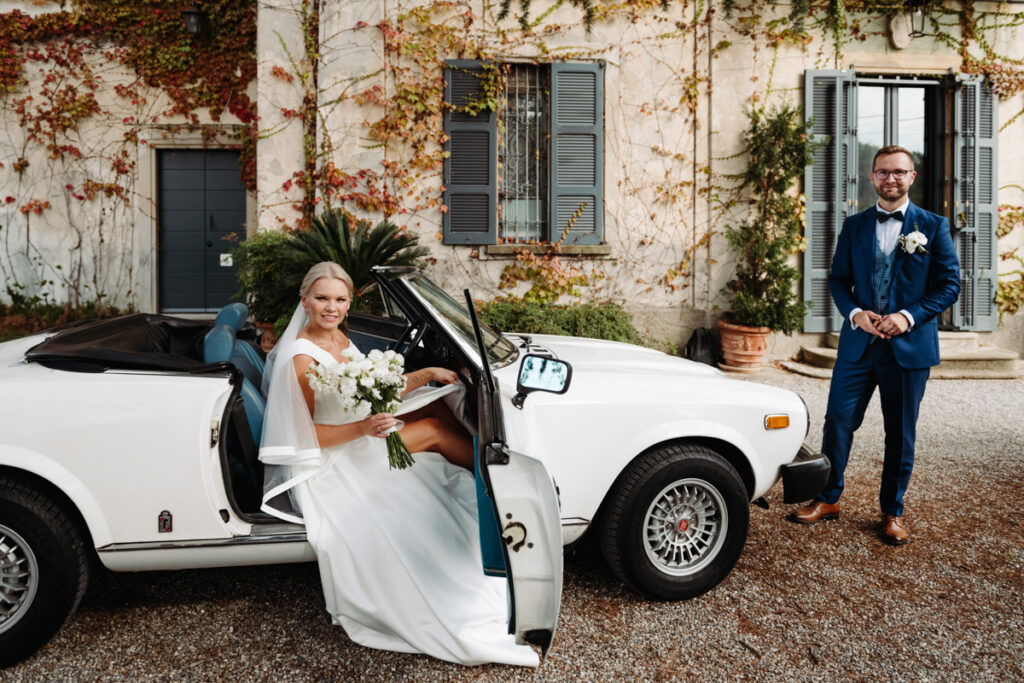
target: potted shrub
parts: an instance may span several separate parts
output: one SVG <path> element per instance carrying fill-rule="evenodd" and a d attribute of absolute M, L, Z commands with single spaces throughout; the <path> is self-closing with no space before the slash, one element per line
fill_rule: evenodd
<path fill-rule="evenodd" d="M 773 331 L 791 334 L 801 326 L 808 306 L 798 298 L 795 288 L 801 272 L 789 262 L 791 255 L 804 250 L 804 198 L 791 195 L 790 190 L 812 160 L 817 146 L 810 136 L 810 123 L 803 122 L 799 111 L 788 104 L 771 109 L 756 107 L 746 111 L 749 123 L 745 136 L 750 159 L 748 167 L 741 176 L 740 190 L 748 189 L 754 194 L 752 214 L 744 222 L 726 228 L 726 240 L 736 254 L 736 272 L 725 288 L 732 298 L 731 308 L 719 323 L 726 369 L 760 370 L 769 334 Z"/>

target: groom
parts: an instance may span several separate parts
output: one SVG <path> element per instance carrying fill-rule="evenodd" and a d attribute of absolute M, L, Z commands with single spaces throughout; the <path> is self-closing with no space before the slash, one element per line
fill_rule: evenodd
<path fill-rule="evenodd" d="M 870 180 L 878 196 L 877 205 L 844 220 L 828 278 L 831 296 L 844 318 L 828 400 L 822 449 L 832 464 L 827 484 L 814 502 L 790 515 L 789 520 L 805 524 L 838 518 L 845 471 L 854 432 L 860 425 L 876 385 L 879 389 L 885 432 L 885 448 L 879 499 L 882 513 L 882 539 L 893 545 L 903 545 L 910 537 L 902 518 L 903 500 L 913 465 L 918 410 L 932 366 L 940 362 L 936 317 L 955 302 L 960 291 L 959 266 L 947 219 L 910 204 L 907 194 L 916 176 L 910 152 L 900 146 L 885 146 L 875 154 Z"/>

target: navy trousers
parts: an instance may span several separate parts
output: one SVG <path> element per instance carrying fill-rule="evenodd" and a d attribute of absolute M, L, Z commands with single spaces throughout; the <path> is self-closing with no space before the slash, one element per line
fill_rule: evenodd
<path fill-rule="evenodd" d="M 879 500 L 882 513 L 899 516 L 903 514 L 903 499 L 913 468 L 917 417 L 931 368 L 903 369 L 896 361 L 889 342 L 880 339 L 868 345 L 864 355 L 854 362 L 838 359 L 833 371 L 825 420 L 822 450 L 832 463 L 828 483 L 816 499 L 831 503 L 838 502 L 844 487 L 844 473 L 852 446 L 853 432 L 859 428 L 875 387 L 879 389 L 885 434 L 885 451 Z"/>

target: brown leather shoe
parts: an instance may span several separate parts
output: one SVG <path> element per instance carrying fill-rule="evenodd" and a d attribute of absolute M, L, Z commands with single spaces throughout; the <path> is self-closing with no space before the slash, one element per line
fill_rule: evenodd
<path fill-rule="evenodd" d="M 886 514 L 883 515 L 881 528 L 882 538 L 885 542 L 891 545 L 897 546 L 905 544 L 909 541 L 909 533 L 903 522 L 902 517 Z"/>
<path fill-rule="evenodd" d="M 840 510 L 840 502 L 830 504 L 823 501 L 815 501 L 810 504 L 797 510 L 789 515 L 787 519 L 792 522 L 809 525 L 826 520 L 833 520 L 838 518 Z"/>

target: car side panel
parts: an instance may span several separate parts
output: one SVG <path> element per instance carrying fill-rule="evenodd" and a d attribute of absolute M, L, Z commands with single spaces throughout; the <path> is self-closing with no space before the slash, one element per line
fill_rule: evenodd
<path fill-rule="evenodd" d="M 64 493 L 80 512 L 89 530 L 93 540 L 98 545 L 112 542 L 112 535 L 104 513 L 99 503 L 89 490 L 76 475 L 51 458 L 37 451 L 0 442 L 0 466 L 32 474 L 50 483 Z"/>
<path fill-rule="evenodd" d="M 73 502 L 84 501 L 80 510 L 97 545 L 223 538 L 245 531 L 242 525 L 236 530 L 222 520 L 218 511 L 226 506 L 217 447 L 211 446 L 211 420 L 220 420 L 231 387 L 226 377 L 192 376 L 122 372 L 84 373 L 58 371 L 31 364 L 21 367 L 16 381 L 5 381 L 0 406 L 0 462 L 35 472 L 62 488 Z M 161 531 L 158 521 L 164 511 L 171 513 L 170 531 Z M 26 463 L 26 452 L 31 452 L 33 463 Z"/>

